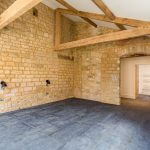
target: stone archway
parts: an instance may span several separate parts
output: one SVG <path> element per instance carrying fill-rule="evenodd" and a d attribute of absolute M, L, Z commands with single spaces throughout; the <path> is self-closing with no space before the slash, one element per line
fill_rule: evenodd
<path fill-rule="evenodd" d="M 136 99 L 139 95 L 139 65 L 146 65 L 150 64 L 150 57 L 147 56 L 150 56 L 150 55 L 142 53 L 137 53 L 139 54 L 126 55 L 120 58 L 120 81 L 119 79 L 120 86 L 119 84 L 120 92 L 120 96 L 121 98 Z"/>
<path fill-rule="evenodd" d="M 149 56 L 150 54 L 150 41 L 141 40 L 141 42 L 138 38 L 137 40 L 129 41 L 131 42 L 126 44 L 128 45 L 116 45 L 110 48 L 105 49 L 105 51 L 103 51 L 101 59 L 101 90 L 101 98 L 103 102 L 119 105 L 120 103 L 120 60 L 121 58 L 137 56 Z"/>

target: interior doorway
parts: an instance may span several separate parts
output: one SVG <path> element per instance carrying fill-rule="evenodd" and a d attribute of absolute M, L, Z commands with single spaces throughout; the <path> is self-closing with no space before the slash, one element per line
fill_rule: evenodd
<path fill-rule="evenodd" d="M 137 93 L 137 97 L 136 99 L 146 100 L 150 100 L 150 64 L 145 64 L 143 65 L 138 65 L 137 68 L 138 68 L 137 71 L 138 82 L 137 87 L 137 91 L 138 89 Z"/>
<path fill-rule="evenodd" d="M 139 100 L 149 100 L 150 102 L 150 56 L 143 56 L 141 57 L 137 57 L 123 58 L 121 59 L 120 70 L 120 97 L 124 99 Z"/>

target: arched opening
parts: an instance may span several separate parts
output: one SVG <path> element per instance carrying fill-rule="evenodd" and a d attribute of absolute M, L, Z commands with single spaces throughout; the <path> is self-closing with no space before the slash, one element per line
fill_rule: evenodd
<path fill-rule="evenodd" d="M 137 101 L 149 100 L 150 102 L 150 55 L 142 53 L 138 53 L 134 54 L 127 54 L 120 57 L 120 95 L 121 101 L 126 100 L 139 100 Z"/>

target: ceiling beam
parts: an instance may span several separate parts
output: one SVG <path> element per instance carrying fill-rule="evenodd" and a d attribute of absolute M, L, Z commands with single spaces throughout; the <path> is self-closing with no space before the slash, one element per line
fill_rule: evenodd
<path fill-rule="evenodd" d="M 126 27 L 125 29 L 124 25 L 116 23 L 115 24 L 118 28 L 122 30 L 126 30 Z"/>
<path fill-rule="evenodd" d="M 109 19 L 114 20 L 116 17 L 106 5 L 102 0 L 92 0 L 99 9 L 103 11 L 103 12 Z M 122 30 L 126 30 L 126 29 L 123 25 L 116 23 L 118 24 L 115 23 L 118 28 Z"/>
<path fill-rule="evenodd" d="M 58 47 L 60 45 L 61 41 L 61 13 L 56 11 L 55 12 L 55 47 Z"/>
<path fill-rule="evenodd" d="M 119 17 L 115 17 L 115 18 L 116 19 L 112 20 L 105 15 L 93 13 L 85 12 L 81 11 L 75 12 L 70 10 L 58 8 L 57 10 L 62 13 L 67 14 L 73 15 L 77 16 L 84 17 L 97 20 L 109 22 L 119 24 L 126 25 L 134 27 L 150 27 L 150 22 L 146 21 L 144 21 L 133 19 Z"/>
<path fill-rule="evenodd" d="M 150 34 L 150 28 L 143 28 L 139 27 L 139 28 L 127 30 L 120 31 L 106 34 L 93 37 L 88 38 L 75 41 L 62 44 L 58 45 L 60 46 L 54 49 L 56 50 L 63 50 L 67 49 L 80 47 L 82 46 L 86 46 L 99 43 L 114 41 L 127 39 L 141 36 Z"/>
<path fill-rule="evenodd" d="M 95 3 L 93 4 L 96 4 L 97 7 L 104 12 L 104 14 L 110 18 L 112 20 L 116 19 L 115 18 L 115 16 L 110 10 L 104 3 L 103 1 L 99 0 L 91 0 Z"/>
<path fill-rule="evenodd" d="M 78 12 L 78 10 L 76 9 L 64 0 L 55 0 L 62 5 L 70 10 L 72 10 L 74 12 Z M 95 27 L 97 27 L 97 25 L 91 20 L 85 17 L 81 17 L 83 20 L 87 22 L 91 25 Z"/>
<path fill-rule="evenodd" d="M 11 6 L 0 15 L 0 29 L 4 28 L 6 26 L 13 21 L 22 15 L 30 9 L 42 1 L 43 0 L 16 0 Z"/>

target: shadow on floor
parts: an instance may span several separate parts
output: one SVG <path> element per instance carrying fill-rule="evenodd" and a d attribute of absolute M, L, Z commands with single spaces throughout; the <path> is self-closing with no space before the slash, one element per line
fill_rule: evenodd
<path fill-rule="evenodd" d="M 137 100 L 146 101 L 150 102 L 150 95 L 140 95 L 142 94 L 138 95 Z"/>
<path fill-rule="evenodd" d="M 149 111 L 150 109 L 150 96 L 140 95 L 135 99 L 121 98 L 121 104 L 124 106 L 134 107 L 136 109 L 141 109 Z"/>
<path fill-rule="evenodd" d="M 75 99 L 67 99 L 67 100 L 39 106 L 28 109 L 21 110 L 0 115 L 0 150 L 150 150 L 150 110 L 145 111 L 144 109 L 140 110 L 126 105 L 117 106 L 104 104 L 97 102 L 85 100 Z"/>

